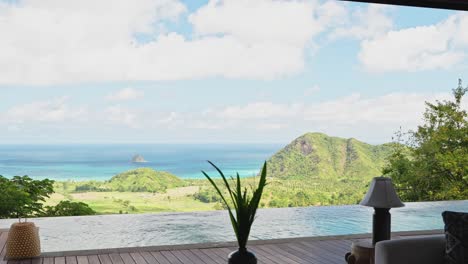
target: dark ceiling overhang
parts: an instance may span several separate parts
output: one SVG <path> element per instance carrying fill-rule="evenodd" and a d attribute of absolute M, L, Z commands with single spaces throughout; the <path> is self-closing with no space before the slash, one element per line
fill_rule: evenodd
<path fill-rule="evenodd" d="M 386 4 L 395 5 L 408 6 L 419 7 L 436 8 L 440 9 L 461 10 L 468 11 L 468 0 L 340 0 L 343 1 L 361 2 L 372 3 Z"/>

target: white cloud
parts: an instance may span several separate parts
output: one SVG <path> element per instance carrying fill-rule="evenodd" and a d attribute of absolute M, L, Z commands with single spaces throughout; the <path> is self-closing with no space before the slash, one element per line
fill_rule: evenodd
<path fill-rule="evenodd" d="M 0 44 L 0 69 L 2 73 L 0 83 L 7 84 L 43 84 L 100 80 L 100 81 L 126 79 L 128 69 L 134 65 L 128 65 L 132 58 L 136 59 L 135 51 L 139 49 L 134 38 L 134 34 L 156 34 L 154 25 L 159 24 L 168 19 L 175 19 L 185 11 L 185 6 L 175 0 L 141 0 L 137 1 L 111 0 L 94 1 L 90 0 L 74 1 L 48 0 L 25 0 L 2 5 L 0 12 L 0 30 L 2 37 Z"/>
<path fill-rule="evenodd" d="M 449 69 L 465 61 L 468 49 L 468 15 L 464 13 L 457 13 L 438 23 L 407 28 L 395 29 L 392 16 L 394 8 L 370 3 L 366 8 L 358 8 L 351 12 L 345 13 L 343 18 L 344 22 L 331 30 L 328 36 L 330 40 L 337 40 L 341 38 L 353 38 L 361 41 L 358 58 L 364 69 L 370 72 L 379 72 L 402 71 L 410 72 L 439 69 Z"/>
<path fill-rule="evenodd" d="M 387 123 L 416 125 L 421 119 L 422 115 L 425 106 L 424 101 L 446 100 L 451 98 L 449 94 L 440 94 L 430 95 L 414 93 L 393 93 L 385 95 L 371 98 L 365 97 L 359 94 L 354 94 L 344 97 L 312 104 L 299 103 L 284 104 L 286 103 L 257 102 L 251 103 L 241 106 L 230 106 L 220 109 L 211 109 L 209 112 L 213 118 L 218 118 L 222 120 L 272 120 L 289 122 L 290 121 L 306 121 L 323 122 L 327 124 L 353 125 L 365 122 L 369 122 L 375 124 Z M 405 116 L 404 120 L 401 116 Z"/>
<path fill-rule="evenodd" d="M 312 36 L 318 33 L 324 29 L 325 25 L 319 23 L 314 15 L 317 5 L 311 2 L 301 1 L 277 1 L 261 0 L 253 1 L 243 0 L 225 1 L 211 0 L 207 5 L 201 8 L 189 17 L 189 21 L 193 24 L 195 33 L 200 36 L 223 34 L 231 36 L 243 43 L 256 45 L 260 43 L 290 46 L 294 46 L 302 48 L 310 41 Z"/>
<path fill-rule="evenodd" d="M 439 23 L 432 25 L 415 27 L 389 31 L 374 38 L 362 40 L 361 49 L 358 56 L 360 61 L 366 70 L 375 72 L 398 71 L 415 71 L 441 69 L 448 69 L 453 67 L 461 62 L 465 59 L 468 46 L 468 15 L 463 13 L 458 13 Z"/>
<path fill-rule="evenodd" d="M 90 0 L 75 1 L 47 0 L 22 0 L 1 3 L 0 14 L 0 30 L 2 37 L 0 44 L 0 85 L 11 84 L 43 85 L 67 83 L 146 80 L 180 80 L 216 77 L 252 79 L 275 79 L 299 73 L 304 70 L 307 59 L 321 44 L 317 40 L 320 33 L 327 33 L 328 39 L 353 38 L 362 41 L 358 58 L 365 69 L 373 72 L 398 71 L 414 71 L 451 68 L 464 60 L 468 46 L 468 14 L 458 13 L 437 24 L 410 28 L 396 29 L 391 17 L 392 9 L 381 5 L 369 5 L 364 8 L 352 8 L 336 1 L 278 0 L 212 0 L 191 14 L 179 0 L 103 0 L 98 2 Z M 166 23 L 176 23 L 185 18 L 193 30 L 192 36 L 170 31 Z M 135 36 L 145 35 L 145 42 Z"/>
<path fill-rule="evenodd" d="M 435 100 L 451 100 L 452 96 L 448 93 L 432 94 L 408 93 L 391 93 L 376 97 L 366 97 L 359 94 L 354 94 L 340 98 L 316 103 L 293 103 L 287 104 L 283 103 L 261 102 L 250 103 L 245 105 L 232 106 L 206 111 L 203 117 L 203 129 L 212 129 L 228 131 L 234 129 L 269 131 L 279 136 L 276 131 L 281 130 L 281 136 L 291 137 L 310 131 L 318 131 L 339 136 L 360 138 L 372 142 L 383 142 L 390 141 L 393 134 L 401 126 L 405 130 L 414 128 L 422 123 L 423 113 L 425 109 L 425 102 L 435 102 Z M 463 102 L 463 108 L 468 109 L 468 99 Z M 190 128 L 190 122 L 185 124 Z"/>
<path fill-rule="evenodd" d="M 359 39 L 366 39 L 373 38 L 386 33 L 393 28 L 393 21 L 390 14 L 393 9 L 394 8 L 378 4 L 370 4 L 365 8 L 359 8 L 350 13 L 344 13 L 343 21 L 342 25 L 333 29 L 329 36 L 332 39 L 336 39 L 344 37 L 349 37 Z"/>
<path fill-rule="evenodd" d="M 219 111 L 214 112 L 217 117 L 225 119 L 260 119 L 279 118 L 288 117 L 297 114 L 303 106 L 300 104 L 294 104 L 290 105 L 282 104 L 275 104 L 271 102 L 254 102 L 256 103 L 251 103 L 244 106 L 230 106 L 223 109 Z"/>
<path fill-rule="evenodd" d="M 346 22 L 345 17 L 347 17 L 349 12 L 345 5 L 340 2 L 336 1 L 327 1 L 321 5 L 317 8 L 317 12 L 319 15 L 319 23 L 326 26 L 328 28 L 336 27 L 337 26 L 342 25 Z"/>
<path fill-rule="evenodd" d="M 407 93 L 391 93 L 382 96 L 368 97 L 358 94 L 352 94 L 344 97 L 313 103 L 300 102 L 278 103 L 264 101 L 245 104 L 186 111 L 162 111 L 156 107 L 150 108 L 125 107 L 117 104 L 104 108 L 99 108 L 83 105 L 73 105 L 70 98 L 54 98 L 49 100 L 33 102 L 12 107 L 0 114 L 0 124 L 7 129 L 2 132 L 2 136 L 14 135 L 16 139 L 28 136 L 35 138 L 40 135 L 54 135 L 60 138 L 67 137 L 82 141 L 85 134 L 88 139 L 105 141 L 111 138 L 116 139 L 145 141 L 164 140 L 183 141 L 187 140 L 204 141 L 216 139 L 222 141 L 232 140 L 245 141 L 267 140 L 274 141 L 282 140 L 287 141 L 306 132 L 317 131 L 343 137 L 355 137 L 373 143 L 379 143 L 390 141 L 393 134 L 401 126 L 405 130 L 414 128 L 421 123 L 426 101 L 444 100 L 453 98 L 449 93 L 433 94 Z M 468 110 L 468 99 L 464 99 L 463 108 Z"/>
<path fill-rule="evenodd" d="M 78 107 L 74 108 L 69 106 L 67 97 L 60 97 L 49 100 L 33 102 L 12 107 L 2 114 L 0 112 L 0 120 L 4 123 L 21 125 L 19 124 L 35 123 L 58 123 L 73 120 L 75 121 L 80 120 L 86 115 L 87 111 L 86 107 Z"/>
<path fill-rule="evenodd" d="M 300 72 L 304 68 L 306 49 L 313 45 L 313 38 L 333 23 L 344 10 L 339 4 L 328 2 L 323 4 L 313 1 L 260 0 L 256 1 L 236 0 L 217 1 L 213 0 L 189 16 L 189 20 L 195 31 L 195 36 L 189 38 L 174 32 L 166 32 L 163 25 L 169 20 L 177 20 L 187 11 L 185 6 L 176 0 L 150 0 L 132 1 L 128 0 L 78 1 L 73 2 L 57 0 L 24 0 L 3 5 L 0 14 L 0 30 L 2 37 L 0 44 L 0 84 L 45 84 L 130 80 L 176 80 L 220 76 L 230 78 L 246 78 L 269 79 Z M 151 36 L 146 42 L 137 42 L 136 33 Z"/>
<path fill-rule="evenodd" d="M 377 125 L 391 125 L 395 127 L 402 125 L 413 127 L 420 123 L 425 106 L 425 101 L 446 100 L 451 98 L 449 94 L 435 94 L 431 95 L 414 93 L 393 93 L 372 98 L 366 98 L 359 94 L 355 94 L 345 97 L 310 106 L 304 111 L 303 119 L 318 122 L 326 122 L 330 124 L 350 125 L 370 124 Z"/>
<path fill-rule="evenodd" d="M 125 101 L 132 100 L 140 98 L 144 96 L 144 92 L 136 89 L 130 88 L 125 88 L 110 94 L 106 96 L 106 99 L 110 101 Z"/>
<path fill-rule="evenodd" d="M 121 125 L 127 126 L 131 128 L 138 128 L 140 125 L 137 120 L 138 116 L 135 112 L 127 108 L 123 107 L 119 105 L 113 105 L 115 106 L 110 106 L 105 109 L 104 112 L 105 117 L 104 119 L 112 124 Z"/>
<path fill-rule="evenodd" d="M 306 97 L 311 96 L 317 94 L 321 90 L 320 86 L 316 85 L 313 86 L 309 88 L 305 89 L 303 95 Z"/>

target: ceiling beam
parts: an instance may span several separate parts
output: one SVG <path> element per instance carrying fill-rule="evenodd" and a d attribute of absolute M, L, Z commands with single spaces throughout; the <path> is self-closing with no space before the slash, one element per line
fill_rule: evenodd
<path fill-rule="evenodd" d="M 436 8 L 440 9 L 459 10 L 468 11 L 468 0 L 339 0 L 342 1 L 360 2 L 373 3 L 386 4 L 395 5 L 408 6 L 419 7 Z"/>

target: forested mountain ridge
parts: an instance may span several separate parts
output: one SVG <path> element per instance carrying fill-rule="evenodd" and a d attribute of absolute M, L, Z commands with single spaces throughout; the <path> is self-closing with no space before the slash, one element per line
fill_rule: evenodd
<path fill-rule="evenodd" d="M 329 178 L 338 179 L 345 178 L 349 179 L 353 178 L 368 179 L 382 174 L 382 169 L 385 164 L 385 160 L 391 152 L 391 144 L 371 145 L 352 138 L 348 139 L 328 136 L 322 133 L 307 133 L 297 138 L 275 154 L 268 161 L 268 173 L 270 177 L 286 179 L 295 179 L 316 178 L 325 179 Z"/>

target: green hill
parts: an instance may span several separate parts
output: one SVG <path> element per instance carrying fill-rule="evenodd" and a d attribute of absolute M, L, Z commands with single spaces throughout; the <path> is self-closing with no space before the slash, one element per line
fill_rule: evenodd
<path fill-rule="evenodd" d="M 137 168 L 139 169 L 130 170 L 119 174 L 113 177 L 108 181 L 106 185 L 110 187 L 112 190 L 121 191 L 142 192 L 146 191 L 153 192 L 162 192 L 169 188 L 179 187 L 184 185 L 184 181 L 172 174 L 168 172 L 160 171 L 156 171 L 150 168 Z"/>
<path fill-rule="evenodd" d="M 273 177 L 285 179 L 301 179 L 305 178 L 328 179 L 341 179 L 345 178 L 350 179 L 369 179 L 372 177 L 381 175 L 381 170 L 385 163 L 385 159 L 390 153 L 390 144 L 376 145 L 371 145 L 352 138 L 348 139 L 335 137 L 331 137 L 321 133 L 308 133 L 296 139 L 272 156 L 268 162 L 269 175 Z"/>

